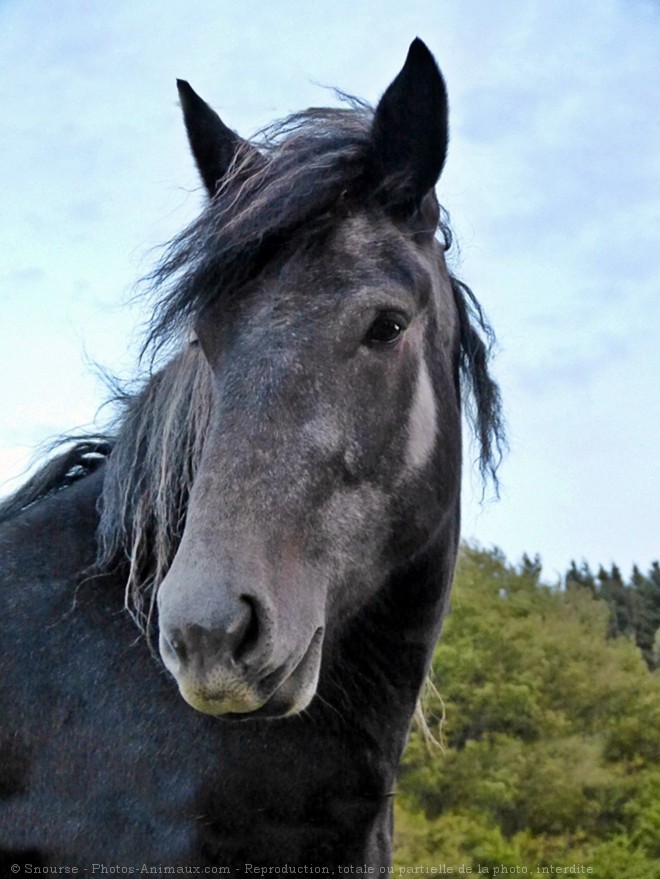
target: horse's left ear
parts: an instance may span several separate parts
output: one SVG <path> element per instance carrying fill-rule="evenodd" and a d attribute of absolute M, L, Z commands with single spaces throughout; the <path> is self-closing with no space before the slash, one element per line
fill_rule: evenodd
<path fill-rule="evenodd" d="M 385 92 L 376 109 L 372 127 L 368 179 L 380 200 L 394 208 L 413 211 L 419 207 L 425 195 L 435 186 L 445 162 L 448 143 L 448 103 L 444 80 L 432 54 L 424 43 L 418 38 L 412 42 L 403 68 Z"/>
<path fill-rule="evenodd" d="M 217 114 L 192 88 L 186 80 L 176 80 L 190 147 L 201 177 L 211 198 L 216 193 L 218 185 L 225 175 L 239 148 L 245 141 L 225 125 Z"/>

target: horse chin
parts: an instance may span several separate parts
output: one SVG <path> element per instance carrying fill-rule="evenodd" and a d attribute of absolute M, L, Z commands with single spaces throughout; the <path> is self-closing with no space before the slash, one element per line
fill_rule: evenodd
<path fill-rule="evenodd" d="M 244 721 L 254 719 L 272 719 L 292 716 L 300 713 L 308 707 L 316 693 L 320 671 L 323 639 L 323 629 L 319 628 L 315 633 L 302 657 L 289 673 L 285 668 L 271 674 L 262 682 L 255 686 L 235 677 L 223 680 L 221 684 L 200 686 L 199 682 L 177 679 L 181 695 L 188 704 L 199 712 L 218 717 L 228 721 Z"/>
<path fill-rule="evenodd" d="M 257 694 L 244 687 L 229 687 L 224 691 L 208 691 L 182 680 L 179 684 L 179 691 L 184 700 L 193 708 L 201 713 L 216 716 L 225 716 L 229 714 L 251 714 L 260 709 L 263 704 Z"/>

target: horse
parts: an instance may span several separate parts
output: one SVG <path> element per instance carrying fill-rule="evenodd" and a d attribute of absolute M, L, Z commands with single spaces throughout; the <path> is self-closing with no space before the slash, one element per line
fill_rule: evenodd
<path fill-rule="evenodd" d="M 466 413 L 475 435 L 482 476 L 495 479 L 504 436 L 499 389 L 489 370 L 491 330 L 473 293 L 446 268 L 451 231 L 434 192 L 448 152 L 447 97 L 444 79 L 428 47 L 419 38 L 375 108 L 347 96 L 339 108 L 305 110 L 273 125 L 251 142 L 240 137 L 182 80 L 178 88 L 189 144 L 208 197 L 199 218 L 171 241 L 149 279 L 154 308 L 145 345 L 152 358 L 140 385 L 118 395 L 115 420 L 105 432 L 80 436 L 52 452 L 39 471 L 0 507 L 1 620 L 0 841 L 4 870 L 145 873 L 381 872 L 391 869 L 393 791 L 402 752 L 448 603 L 459 538 L 462 415 Z"/>

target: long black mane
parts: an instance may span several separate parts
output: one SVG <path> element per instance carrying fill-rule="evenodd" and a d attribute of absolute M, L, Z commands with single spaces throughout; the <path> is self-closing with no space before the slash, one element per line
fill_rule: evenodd
<path fill-rule="evenodd" d="M 105 475 L 99 531 L 99 569 L 119 563 L 128 564 L 127 606 L 142 626 L 150 617 L 157 586 L 169 568 L 181 537 L 189 495 L 199 461 L 210 410 L 210 382 L 204 359 L 187 338 L 191 320 L 219 297 L 235 296 L 282 249 L 304 247 L 322 235 L 366 198 L 372 110 L 356 100 L 349 108 L 307 110 L 268 127 L 257 140 L 241 148 L 217 192 L 199 218 L 169 244 L 163 259 L 149 279 L 154 308 L 144 352 L 173 351 L 170 361 L 157 370 L 153 366 L 139 391 L 121 394 L 119 415 L 106 434 L 82 438 L 43 466 L 27 484 L 0 505 L 0 522 L 105 464 Z M 460 368 L 464 410 L 476 436 L 481 476 L 497 488 L 497 469 L 505 444 L 500 395 L 488 368 L 494 336 L 471 289 L 450 274 L 460 325 Z M 447 215 L 442 210 L 437 233 L 448 251 L 452 238 Z M 375 209 L 385 209 L 377 193 L 370 195 Z"/>

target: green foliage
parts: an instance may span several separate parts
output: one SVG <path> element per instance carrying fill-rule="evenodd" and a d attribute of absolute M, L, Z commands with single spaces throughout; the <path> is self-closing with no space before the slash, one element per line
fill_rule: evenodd
<path fill-rule="evenodd" d="M 650 669 L 660 667 L 660 653 L 658 649 L 660 642 L 660 565 L 655 561 L 647 575 L 643 575 L 638 568 L 634 568 L 629 583 L 624 582 L 621 572 L 615 564 L 609 571 L 601 567 L 595 577 L 585 562 L 578 568 L 573 561 L 566 575 L 566 590 L 586 589 L 606 602 L 609 609 L 608 632 L 610 637 L 625 635 L 631 638 L 640 649 Z"/>
<path fill-rule="evenodd" d="M 405 758 L 397 801 L 396 866 L 443 864 L 490 870 L 526 865 L 535 876 L 537 867 L 578 864 L 594 867 L 591 876 L 660 879 L 660 675 L 651 673 L 632 637 L 614 633 L 613 625 L 634 617 L 633 587 L 623 585 L 619 572 L 595 579 L 585 566 L 574 570 L 564 589 L 542 584 L 540 562 L 526 557 L 519 568 L 511 567 L 499 551 L 487 552 L 469 547 L 462 550 L 450 613 L 433 662 L 434 679 L 442 697 L 430 695 L 427 713 L 439 717 L 446 713 L 443 735 L 447 745 L 446 751 L 431 753 L 421 735 L 413 732 Z M 611 614 L 613 602 L 618 602 L 619 616 Z"/>

